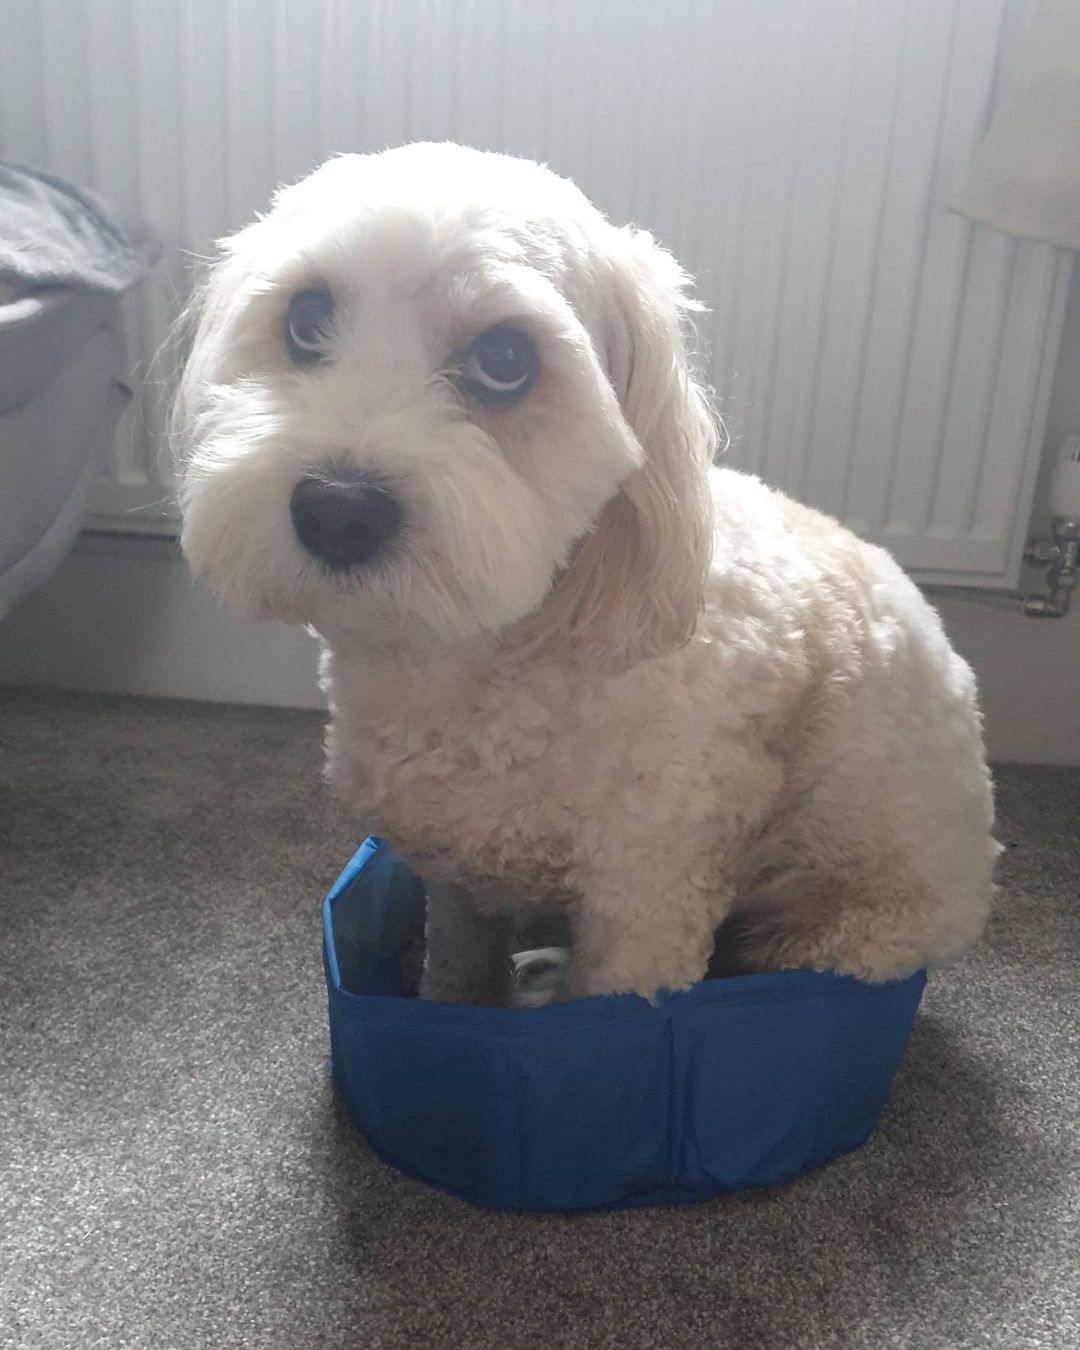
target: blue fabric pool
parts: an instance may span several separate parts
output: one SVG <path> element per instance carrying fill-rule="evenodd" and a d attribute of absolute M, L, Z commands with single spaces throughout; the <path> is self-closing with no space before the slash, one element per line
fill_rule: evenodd
<path fill-rule="evenodd" d="M 741 1187 L 781 1183 L 865 1142 L 881 1112 L 922 995 L 925 972 L 892 984 L 868 985 L 847 977 L 803 971 L 708 980 L 683 993 L 660 995 L 656 1005 L 632 996 L 587 999 L 535 1009 L 500 1009 L 435 1003 L 405 996 L 400 957 L 422 922 L 424 884 L 381 840 L 368 839 L 343 871 L 324 903 L 324 952 L 334 1075 L 360 1127 L 378 1153 L 403 1171 L 479 1205 L 525 1210 L 572 1210 L 690 1202 Z"/>

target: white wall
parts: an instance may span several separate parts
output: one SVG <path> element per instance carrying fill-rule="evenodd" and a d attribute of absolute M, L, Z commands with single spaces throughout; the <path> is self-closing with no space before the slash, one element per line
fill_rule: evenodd
<path fill-rule="evenodd" d="M 241 625 L 224 614 L 201 585 L 192 581 L 172 542 L 144 540 L 101 540 L 88 537 L 47 584 L 0 625 L 0 684 L 46 686 L 230 702 L 250 702 L 281 706 L 322 707 L 315 675 L 315 643 L 304 633 L 277 625 Z M 1035 620 L 995 607 L 989 597 L 969 599 L 934 599 L 958 648 L 975 667 L 981 680 L 989 751 L 996 760 L 1080 764 L 1080 608 L 1067 620 Z"/>
<path fill-rule="evenodd" d="M 0 685 L 53 687 L 211 701 L 314 707 L 324 704 L 316 682 L 316 644 L 305 632 L 278 624 L 242 625 L 223 612 L 202 584 L 192 579 L 174 540 L 85 536 L 46 585 L 21 603 L 0 627 Z"/>
<path fill-rule="evenodd" d="M 979 680 L 989 754 L 996 761 L 1080 765 L 1080 596 L 1075 612 L 1065 620 L 1027 618 L 1020 611 L 994 608 L 986 601 L 932 597 L 956 648 L 973 665 Z"/>

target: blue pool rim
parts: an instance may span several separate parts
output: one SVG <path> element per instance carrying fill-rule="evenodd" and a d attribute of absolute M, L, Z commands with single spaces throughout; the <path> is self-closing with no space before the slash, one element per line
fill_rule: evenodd
<path fill-rule="evenodd" d="M 886 1099 L 925 986 L 924 970 L 902 981 L 872 985 L 844 976 L 802 970 L 715 979 L 650 1002 L 632 995 L 584 999 L 528 1011 L 447 1004 L 404 997 L 391 917 L 404 896 L 415 909 L 423 885 L 380 839 L 366 839 L 327 895 L 322 909 L 332 1068 L 350 1111 L 375 1151 L 397 1169 L 477 1205 L 512 1210 L 569 1211 L 696 1202 L 742 1187 L 780 1184 L 865 1143 Z M 346 949 L 341 934 L 351 927 L 368 938 Z"/>

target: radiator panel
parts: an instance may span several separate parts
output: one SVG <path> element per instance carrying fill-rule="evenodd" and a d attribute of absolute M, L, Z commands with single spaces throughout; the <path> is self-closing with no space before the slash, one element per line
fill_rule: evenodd
<path fill-rule="evenodd" d="M 999 586 L 1015 581 L 1029 512 L 1070 263 L 1047 246 L 1007 239 L 943 210 L 986 123 L 1028 11 L 1023 0 L 510 0 L 387 0 L 362 4 L 330 0 L 9 0 L 0 65 L 0 155 L 43 165 L 98 188 L 120 207 L 143 215 L 167 240 L 167 258 L 128 308 L 141 397 L 125 422 L 98 504 L 102 520 L 148 529 L 174 529 L 160 430 L 169 363 L 151 364 L 189 285 L 191 260 L 264 207 L 275 184 L 297 178 L 333 151 L 372 150 L 409 139 L 449 138 L 542 158 L 577 181 L 614 218 L 646 225 L 693 271 L 710 312 L 698 324 L 708 370 L 732 437 L 731 461 L 839 516 L 925 578 Z"/>

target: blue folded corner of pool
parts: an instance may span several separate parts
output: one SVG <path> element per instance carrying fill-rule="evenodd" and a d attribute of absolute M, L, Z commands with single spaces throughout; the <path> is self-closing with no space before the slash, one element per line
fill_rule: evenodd
<path fill-rule="evenodd" d="M 367 839 L 329 892 L 324 905 L 324 947 L 333 1070 L 348 1105 L 374 1150 L 399 1169 L 478 1205 L 521 1210 L 577 1210 L 691 1202 L 743 1187 L 781 1183 L 865 1142 L 884 1104 L 926 983 L 924 971 L 890 984 L 869 985 L 848 977 L 805 971 L 713 979 L 650 1003 L 633 995 L 585 999 L 534 1009 L 501 1009 L 439 1003 L 406 996 L 400 957 L 422 925 L 424 884 L 381 840 Z"/>

